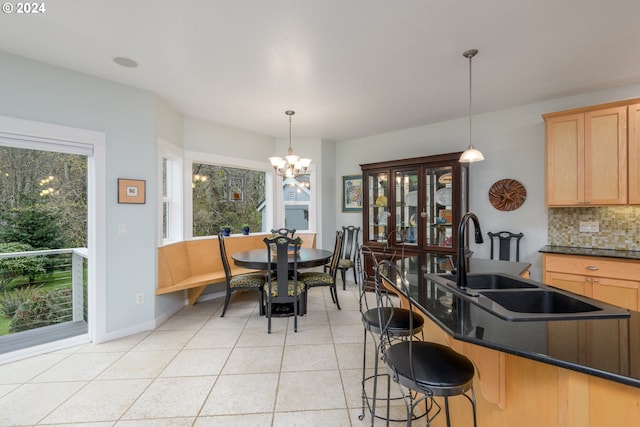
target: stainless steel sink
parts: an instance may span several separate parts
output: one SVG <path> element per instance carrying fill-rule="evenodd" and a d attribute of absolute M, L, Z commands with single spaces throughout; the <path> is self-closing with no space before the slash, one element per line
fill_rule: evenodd
<path fill-rule="evenodd" d="M 604 318 L 624 318 L 630 315 L 628 310 L 589 298 L 551 287 L 535 281 L 514 276 L 499 274 L 468 274 L 468 288 L 473 290 L 460 290 L 456 285 L 456 275 L 446 275 L 426 274 L 427 278 L 447 287 L 460 297 L 506 320 L 519 321 L 552 320 L 566 320 Z"/>
<path fill-rule="evenodd" d="M 521 278 L 500 274 L 474 274 L 472 273 L 467 275 L 467 287 L 471 289 L 505 289 L 528 288 L 537 288 L 536 284 L 526 282 Z M 456 284 L 457 275 L 441 275 L 439 276 Z"/>

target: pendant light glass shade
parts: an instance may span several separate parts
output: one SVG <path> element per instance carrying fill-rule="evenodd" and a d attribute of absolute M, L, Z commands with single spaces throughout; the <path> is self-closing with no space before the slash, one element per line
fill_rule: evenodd
<path fill-rule="evenodd" d="M 459 159 L 459 162 L 470 163 L 484 160 L 483 154 L 473 146 L 472 141 L 472 64 L 472 59 L 479 51 L 475 49 L 471 49 L 464 52 L 463 56 L 469 59 L 469 146 L 462 154 Z"/>
<path fill-rule="evenodd" d="M 291 146 L 291 124 L 292 120 L 291 118 L 296 112 L 289 110 L 284 113 L 289 116 L 289 145 L 287 153 L 288 153 L 284 158 L 278 157 L 269 157 L 269 160 L 274 169 L 274 170 L 277 175 L 289 178 L 294 178 L 302 174 L 306 174 L 312 160 L 309 158 L 300 158 L 300 156 L 293 154 L 293 150 Z"/>

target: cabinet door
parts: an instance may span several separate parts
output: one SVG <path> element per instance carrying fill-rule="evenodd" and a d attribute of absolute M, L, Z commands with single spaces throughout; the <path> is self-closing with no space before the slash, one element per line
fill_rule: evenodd
<path fill-rule="evenodd" d="M 585 176 L 584 199 L 585 204 L 598 205 L 604 205 L 627 204 L 627 106 L 589 112 L 585 113 L 585 131 L 584 170 Z"/>
<path fill-rule="evenodd" d="M 591 297 L 592 292 L 591 287 L 591 278 L 581 275 L 564 273 L 552 272 L 545 272 L 544 283 L 557 288 L 575 293 L 581 295 Z"/>
<path fill-rule="evenodd" d="M 363 242 L 386 242 L 388 233 L 389 213 L 389 207 L 388 174 L 387 170 L 378 172 L 373 171 L 364 175 L 365 183 L 365 200 L 364 211 L 366 223 L 366 230 L 363 238 Z"/>
<path fill-rule="evenodd" d="M 420 214 L 418 201 L 419 191 L 419 173 L 417 168 L 413 168 L 409 170 L 398 170 L 394 171 L 394 198 L 395 202 L 393 205 L 394 209 L 392 213 L 395 217 L 394 221 L 396 233 L 394 233 L 393 242 L 397 244 L 402 242 L 410 246 L 417 246 L 420 218 Z"/>
<path fill-rule="evenodd" d="M 547 186 L 546 201 L 548 206 L 557 206 L 580 205 L 584 198 L 584 114 L 574 114 L 566 116 L 550 118 L 546 120 L 546 142 Z"/>
<path fill-rule="evenodd" d="M 639 312 L 640 303 L 639 282 L 624 280 L 598 277 L 593 279 L 593 298 L 615 305 Z"/>
<path fill-rule="evenodd" d="M 628 181 L 629 185 L 628 192 L 628 204 L 640 204 L 640 104 L 628 105 Z"/>
<path fill-rule="evenodd" d="M 458 208 L 458 203 L 454 189 L 455 182 L 454 175 L 454 171 L 452 166 L 443 166 L 439 167 L 429 167 L 425 168 L 425 175 L 424 198 L 426 202 L 422 215 L 426 224 L 425 230 L 426 234 L 425 239 L 425 246 L 452 249 L 454 244 L 454 220 L 459 213 L 454 211 Z"/>

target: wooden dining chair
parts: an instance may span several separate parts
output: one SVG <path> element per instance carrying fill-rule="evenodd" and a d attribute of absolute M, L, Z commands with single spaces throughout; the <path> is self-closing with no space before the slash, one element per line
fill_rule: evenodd
<path fill-rule="evenodd" d="M 283 228 L 276 229 L 272 229 L 271 231 L 272 235 L 279 235 L 287 237 L 294 238 L 295 233 L 297 229 L 288 229 L 283 227 Z"/>
<path fill-rule="evenodd" d="M 336 231 L 336 237 L 333 254 L 330 262 L 328 271 L 311 271 L 300 273 L 299 278 L 304 284 L 307 290 L 312 287 L 325 286 L 329 287 L 332 300 L 336 304 L 338 309 L 341 309 L 338 298 L 336 282 L 336 278 L 343 240 L 344 233 L 341 231 Z"/>
<path fill-rule="evenodd" d="M 267 260 L 269 267 L 267 275 L 267 280 L 264 286 L 264 290 L 267 295 L 266 311 L 266 315 L 268 319 L 268 333 L 271 333 L 271 321 L 274 310 L 274 304 L 292 304 L 294 313 L 294 332 L 297 332 L 297 318 L 301 310 L 304 314 L 305 308 L 299 305 L 306 304 L 305 291 L 305 286 L 303 282 L 298 280 L 297 266 L 301 241 L 298 239 L 292 239 L 285 236 L 277 236 L 273 239 L 265 238 L 264 241 L 267 247 Z M 289 258 L 293 259 L 292 268 L 290 268 Z"/>
<path fill-rule="evenodd" d="M 340 270 L 343 283 L 343 290 L 346 290 L 346 273 L 349 269 L 353 269 L 355 283 L 358 284 L 358 275 L 356 269 L 356 255 L 359 246 L 358 239 L 360 228 L 352 225 L 348 226 L 341 226 L 344 234 L 343 241 L 343 248 L 340 259 L 338 263 L 338 269 Z"/>
<path fill-rule="evenodd" d="M 236 291 L 245 290 L 259 291 L 259 309 L 260 315 L 264 315 L 264 302 L 262 289 L 266 281 L 265 273 L 248 273 L 233 275 L 231 271 L 226 251 L 223 233 L 221 230 L 218 234 L 218 238 L 220 250 L 220 254 L 225 274 L 226 282 L 226 291 L 225 300 L 221 316 L 224 317 L 227 308 L 230 301 L 231 294 Z"/>

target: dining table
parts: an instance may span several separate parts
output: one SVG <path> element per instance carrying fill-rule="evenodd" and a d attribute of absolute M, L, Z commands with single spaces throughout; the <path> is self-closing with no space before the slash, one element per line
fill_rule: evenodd
<path fill-rule="evenodd" d="M 277 262 L 275 258 L 268 260 L 268 251 L 266 247 L 263 249 L 257 249 L 239 252 L 232 254 L 232 258 L 235 265 L 246 268 L 258 270 L 268 270 L 276 267 Z M 310 248 L 300 248 L 297 259 L 297 268 L 299 269 L 316 267 L 324 265 L 329 261 L 333 254 L 332 251 L 322 249 Z M 293 304 L 289 303 L 283 303 L 281 304 L 274 304 L 274 310 L 272 315 L 276 317 L 287 317 L 293 315 Z M 291 275 L 295 265 L 295 259 L 292 253 L 288 258 L 288 264 Z M 306 309 L 302 309 L 300 315 L 306 314 Z"/>
<path fill-rule="evenodd" d="M 268 249 L 266 247 L 263 249 L 257 249 L 239 252 L 232 254 L 232 258 L 235 265 L 246 268 L 258 270 L 267 270 L 271 267 L 275 267 L 276 263 L 275 257 L 268 261 Z M 312 248 L 300 248 L 297 259 L 297 268 L 300 269 L 321 266 L 327 263 L 332 256 L 332 252 L 328 250 Z M 288 260 L 289 269 L 293 270 L 295 259 L 291 253 Z"/>

